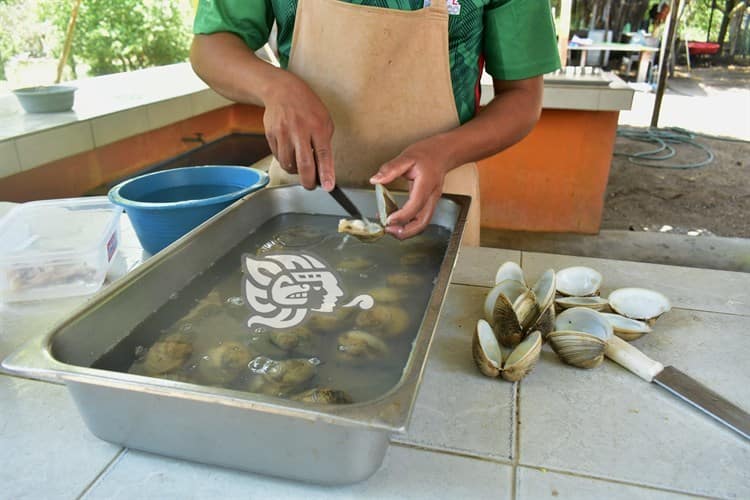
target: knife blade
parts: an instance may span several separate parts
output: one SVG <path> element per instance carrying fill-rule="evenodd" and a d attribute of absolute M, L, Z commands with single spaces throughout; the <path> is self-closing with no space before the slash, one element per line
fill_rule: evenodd
<path fill-rule="evenodd" d="M 334 185 L 334 187 L 329 193 L 339 204 L 343 209 L 355 219 L 361 220 L 365 220 L 363 215 L 350 199 L 338 185 Z"/>
<path fill-rule="evenodd" d="M 604 354 L 609 358 L 648 382 L 652 382 L 695 407 L 739 434 L 746 439 L 750 440 L 750 415 L 744 410 L 672 366 L 665 367 L 660 363 L 650 358 L 633 346 L 616 336 L 609 340 Z"/>

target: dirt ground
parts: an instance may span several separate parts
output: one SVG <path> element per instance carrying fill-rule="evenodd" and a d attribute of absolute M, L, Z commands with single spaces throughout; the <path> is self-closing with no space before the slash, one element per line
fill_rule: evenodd
<path fill-rule="evenodd" d="M 614 156 L 606 196 L 602 229 L 621 229 L 663 231 L 686 234 L 690 231 L 728 237 L 750 238 L 750 142 L 739 140 L 722 140 L 697 134 L 694 140 L 710 149 L 716 158 L 706 167 L 687 169 L 654 168 L 633 164 L 625 156 Z M 750 110 L 745 91 L 750 91 L 750 68 L 702 68 L 691 72 L 690 78 L 680 76 L 670 81 L 670 88 L 664 102 L 672 95 L 690 95 L 708 99 L 725 91 L 737 93 L 737 109 L 750 123 Z M 659 165 L 695 163 L 707 158 L 705 152 L 688 144 L 678 144 L 676 157 L 655 163 Z M 618 136 L 615 149 L 616 153 L 632 153 L 654 149 L 653 145 Z M 706 121 L 723 119 L 719 112 L 700 117 Z M 620 127 L 628 131 L 645 131 L 646 128 Z M 692 122 L 690 132 L 696 132 L 696 124 Z"/>

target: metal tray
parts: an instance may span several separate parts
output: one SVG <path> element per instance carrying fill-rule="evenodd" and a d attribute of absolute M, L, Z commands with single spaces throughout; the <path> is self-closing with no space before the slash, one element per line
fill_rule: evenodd
<path fill-rule="evenodd" d="M 392 433 L 404 432 L 415 402 L 426 359 L 457 254 L 470 201 L 466 196 L 444 195 L 439 202 L 432 222 L 452 230 L 447 250 L 400 382 L 383 396 L 371 401 L 347 405 L 312 406 L 256 394 L 90 368 L 97 359 L 127 337 L 139 323 L 168 301 L 171 295 L 187 286 L 191 280 L 268 219 L 281 213 L 309 213 L 345 216 L 331 197 L 293 185 L 266 189 L 248 195 L 148 260 L 145 264 L 106 289 L 47 334 L 34 339 L 3 361 L 2 368 L 9 373 L 66 384 L 89 430 L 103 440 L 141 450 L 184 459 L 323 484 L 355 483 L 372 475 L 382 463 Z M 346 190 L 364 213 L 375 213 L 374 195 L 368 190 Z M 397 200 L 403 204 L 404 194 L 397 195 Z"/>

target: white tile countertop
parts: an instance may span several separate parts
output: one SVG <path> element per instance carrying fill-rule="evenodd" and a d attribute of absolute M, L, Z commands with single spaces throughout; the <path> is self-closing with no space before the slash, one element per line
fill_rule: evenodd
<path fill-rule="evenodd" d="M 750 365 L 746 362 L 750 349 L 746 326 L 750 318 L 750 274 L 725 272 L 483 248 L 461 250 L 429 356 L 417 402 L 407 433 L 393 438 L 383 465 L 369 480 L 350 486 L 322 487 L 162 457 L 114 446 L 90 435 L 64 387 L 0 374 L 0 497 L 37 499 L 292 498 L 380 498 L 603 499 L 718 497 L 750 498 L 750 443 L 652 384 L 646 383 L 608 360 L 595 370 L 581 370 L 562 364 L 546 345 L 533 372 L 517 384 L 481 376 L 471 360 L 471 335 L 498 264 L 511 259 L 521 264 L 531 282 L 548 267 L 558 269 L 572 264 L 592 266 L 604 275 L 602 296 L 621 286 L 644 286 L 665 292 L 673 301 L 673 309 L 657 321 L 654 332 L 634 342 L 646 355 L 679 368 L 745 408 L 750 407 Z M 0 359 L 11 353 L 28 339 L 42 334 L 86 299 L 69 299 L 41 304 L 0 305 Z M 135 241 L 127 217 L 123 217 L 122 255 L 113 278 L 138 264 L 145 257 Z"/>

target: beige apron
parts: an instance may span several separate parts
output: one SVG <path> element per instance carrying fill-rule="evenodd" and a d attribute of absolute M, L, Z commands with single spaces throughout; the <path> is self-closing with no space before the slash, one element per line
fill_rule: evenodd
<path fill-rule="evenodd" d="M 337 184 L 352 187 L 370 187 L 369 178 L 386 162 L 396 157 L 408 146 L 424 138 L 455 128 L 460 124 L 454 98 L 450 73 L 448 42 L 448 14 L 444 0 L 436 0 L 431 7 L 410 11 L 353 5 L 339 0 L 299 0 L 288 69 L 306 82 L 328 108 L 335 126 L 332 143 Z M 464 245 L 479 246 L 479 184 L 476 164 L 472 163 L 455 169 L 446 176 L 444 192 L 470 195 L 472 203 L 463 239 Z M 271 184 L 298 183 L 297 177 L 287 174 L 274 159 L 270 169 Z M 393 184 L 396 189 L 407 189 L 406 183 L 402 181 Z"/>

